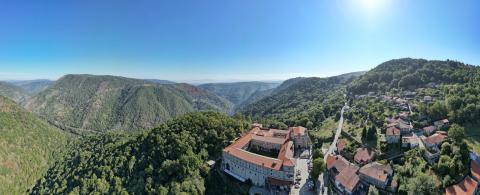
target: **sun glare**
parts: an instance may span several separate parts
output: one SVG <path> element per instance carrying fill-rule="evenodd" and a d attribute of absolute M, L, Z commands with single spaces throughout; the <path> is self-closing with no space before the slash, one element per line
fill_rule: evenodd
<path fill-rule="evenodd" d="M 363 10 L 371 13 L 372 12 L 376 12 L 382 9 L 386 4 L 388 0 L 356 0 L 359 5 L 362 9 Z"/>

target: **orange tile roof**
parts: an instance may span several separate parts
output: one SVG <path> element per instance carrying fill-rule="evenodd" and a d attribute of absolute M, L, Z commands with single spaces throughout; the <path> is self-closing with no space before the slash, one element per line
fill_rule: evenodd
<path fill-rule="evenodd" d="M 358 169 L 359 171 L 359 167 L 355 165 L 347 165 L 335 178 L 335 180 L 342 184 L 349 192 L 353 192 L 354 188 L 358 186 L 360 179 L 358 175 L 357 174 Z"/>
<path fill-rule="evenodd" d="M 440 131 L 426 138 L 425 141 L 431 144 L 438 144 L 442 142 L 445 138 L 446 136 L 447 138 L 446 132 L 442 132 Z"/>
<path fill-rule="evenodd" d="M 285 143 L 288 140 L 284 138 L 282 138 L 274 137 L 258 135 L 252 134 L 251 137 L 252 135 L 252 140 L 256 140 L 258 141 L 272 143 L 281 145 Z"/>
<path fill-rule="evenodd" d="M 294 142 L 290 141 L 289 142 L 283 145 L 279 153 L 278 158 L 278 159 L 283 160 L 283 165 L 286 166 L 295 166 L 295 163 L 293 158 L 294 154 L 293 147 L 292 149 L 293 143 Z"/>
<path fill-rule="evenodd" d="M 335 155 L 329 154 L 329 156 L 327 158 L 327 169 L 331 169 L 331 168 L 335 167 L 337 171 L 341 172 L 343 169 L 349 165 L 349 163 L 346 159 L 339 155 Z"/>
<path fill-rule="evenodd" d="M 448 195 L 473 195 L 477 186 L 478 182 L 473 179 L 469 176 L 466 177 L 466 178 L 459 183 L 446 188 L 445 193 Z"/>
<path fill-rule="evenodd" d="M 354 160 L 357 162 L 367 162 L 372 161 L 375 156 L 375 152 L 370 150 L 371 149 L 365 148 L 358 148 L 354 157 Z"/>
<path fill-rule="evenodd" d="M 423 130 L 428 134 L 430 134 L 436 131 L 437 129 L 437 127 L 432 125 L 430 126 L 424 127 Z"/>
<path fill-rule="evenodd" d="M 383 183 L 387 182 L 388 176 L 393 174 L 393 171 L 390 165 L 385 165 L 375 162 L 372 163 L 370 163 L 360 168 L 359 172 L 362 174 L 367 176 L 371 178 L 379 181 Z"/>
<path fill-rule="evenodd" d="M 480 179 L 480 164 L 474 160 L 471 160 L 470 165 L 470 171 L 473 177 L 477 179 Z"/>
<path fill-rule="evenodd" d="M 276 170 L 280 170 L 280 169 L 282 165 L 282 161 L 278 159 L 268 157 L 257 154 L 244 150 L 237 148 L 232 148 L 226 152 L 236 157 L 244 160 L 254 164 L 270 168 Z"/>
<path fill-rule="evenodd" d="M 296 126 L 298 127 L 292 127 L 288 128 L 291 129 L 295 135 L 304 135 L 307 129 L 306 128 L 301 126 Z"/>
<path fill-rule="evenodd" d="M 287 142 L 289 136 L 283 138 L 277 137 L 270 137 L 274 136 L 274 132 L 280 130 L 272 129 L 266 129 L 254 126 L 250 131 L 238 139 L 232 144 L 226 147 L 223 151 L 238 158 L 242 159 L 251 163 L 271 168 L 276 170 L 280 170 L 282 166 L 294 166 L 293 153 L 292 146 L 293 148 L 293 142 L 289 141 Z M 278 158 L 272 158 L 253 153 L 242 149 L 249 144 L 252 139 L 273 143 L 281 144 L 282 146 Z"/>
<path fill-rule="evenodd" d="M 337 143 L 337 150 L 340 152 L 344 150 L 347 144 L 347 141 L 344 139 L 339 139 Z"/>
<path fill-rule="evenodd" d="M 396 128 L 398 127 L 392 126 L 390 127 L 388 127 L 386 131 L 386 135 L 400 135 L 400 129 Z"/>

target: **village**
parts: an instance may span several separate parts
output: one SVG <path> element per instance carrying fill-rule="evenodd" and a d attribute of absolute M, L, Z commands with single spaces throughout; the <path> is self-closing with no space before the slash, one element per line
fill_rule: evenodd
<path fill-rule="evenodd" d="M 324 167 L 318 179 L 312 178 L 313 160 L 312 152 L 317 148 L 313 148 L 309 135 L 309 130 L 303 127 L 291 127 L 286 130 L 265 128 L 260 124 L 253 124 L 251 130 L 233 142 L 223 152 L 222 170 L 229 175 L 242 182 L 248 182 L 253 184 L 249 194 L 397 194 L 399 189 L 399 177 L 394 166 L 410 150 L 421 150 L 421 157 L 432 167 L 439 163 L 443 143 L 449 142 L 449 129 L 451 125 L 448 118 L 443 118 L 429 123 L 426 116 L 419 116 L 414 114 L 419 102 L 428 104 L 434 102 L 438 97 L 426 95 L 413 91 L 406 91 L 399 95 L 392 96 L 371 92 L 365 95 L 354 96 L 354 100 L 375 99 L 390 105 L 398 112 L 385 120 L 383 126 L 372 133 L 366 127 L 360 135 L 344 124 L 344 113 L 357 108 L 345 105 L 342 109 L 338 127 L 336 131 L 334 141 L 321 148 L 323 154 Z M 477 153 L 469 152 L 469 164 L 464 167 L 469 170 L 460 181 L 445 187 L 444 194 L 478 194 L 478 188 L 480 176 L 480 159 Z M 365 134 L 372 134 L 377 142 L 373 143 L 369 140 L 364 140 Z M 352 122 L 346 118 L 346 123 Z M 434 88 L 435 84 L 430 85 Z"/>

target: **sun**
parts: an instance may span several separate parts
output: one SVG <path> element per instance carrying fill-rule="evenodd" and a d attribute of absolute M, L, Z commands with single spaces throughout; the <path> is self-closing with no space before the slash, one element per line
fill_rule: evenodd
<path fill-rule="evenodd" d="M 386 5 L 388 0 L 356 0 L 359 5 L 362 9 L 363 10 L 369 12 L 376 12 L 382 9 Z"/>

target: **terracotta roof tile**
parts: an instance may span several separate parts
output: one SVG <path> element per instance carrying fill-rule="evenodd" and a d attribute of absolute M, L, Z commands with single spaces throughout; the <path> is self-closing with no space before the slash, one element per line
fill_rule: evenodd
<path fill-rule="evenodd" d="M 371 149 L 365 148 L 358 148 L 354 157 L 354 160 L 359 163 L 363 162 L 367 162 L 372 161 L 375 156 L 375 152 L 370 150 Z"/>
<path fill-rule="evenodd" d="M 357 174 L 357 172 L 359 169 L 359 167 L 351 164 L 351 165 L 346 166 L 335 178 L 336 181 L 340 183 L 350 192 L 351 192 L 358 186 L 360 179 Z"/>
<path fill-rule="evenodd" d="M 396 128 L 398 127 L 393 126 L 392 127 L 388 127 L 386 131 L 386 135 L 400 135 L 400 129 Z"/>
<path fill-rule="evenodd" d="M 471 160 L 470 163 L 470 171 L 473 177 L 477 179 L 480 179 L 480 165 L 475 160 Z"/>
<path fill-rule="evenodd" d="M 387 182 L 388 176 L 393 174 L 393 171 L 390 165 L 385 165 L 375 162 L 372 163 L 370 163 L 360 168 L 359 172 L 362 174 L 367 176 L 371 178 L 379 181 L 383 183 Z"/>
<path fill-rule="evenodd" d="M 304 135 L 307 129 L 306 128 L 301 126 L 296 126 L 298 127 L 292 127 L 288 128 L 294 133 L 292 134 L 299 135 Z"/>
<path fill-rule="evenodd" d="M 478 182 L 473 179 L 469 176 L 466 177 L 466 178 L 459 183 L 446 188 L 445 193 L 448 195 L 473 195 L 477 186 Z"/>
<path fill-rule="evenodd" d="M 337 150 L 340 152 L 344 150 L 347 144 L 347 141 L 344 139 L 339 139 L 337 143 Z"/>
<path fill-rule="evenodd" d="M 242 159 L 251 163 L 271 168 L 276 170 L 280 170 L 282 166 L 294 166 L 295 164 L 293 157 L 293 142 L 287 140 L 289 139 L 288 135 L 290 131 L 286 130 L 269 129 L 261 128 L 255 125 L 249 132 L 245 134 L 223 150 L 225 152 L 238 158 Z M 277 158 L 272 158 L 264 156 L 247 151 L 243 149 L 249 144 L 252 139 L 271 143 L 280 144 L 282 145 L 279 154 Z M 280 133 L 286 135 L 282 136 L 284 137 L 276 135 Z"/>
<path fill-rule="evenodd" d="M 426 138 L 425 141 L 431 144 L 438 144 L 442 142 L 445 138 L 446 136 L 447 138 L 446 132 L 442 132 L 440 131 Z"/>

